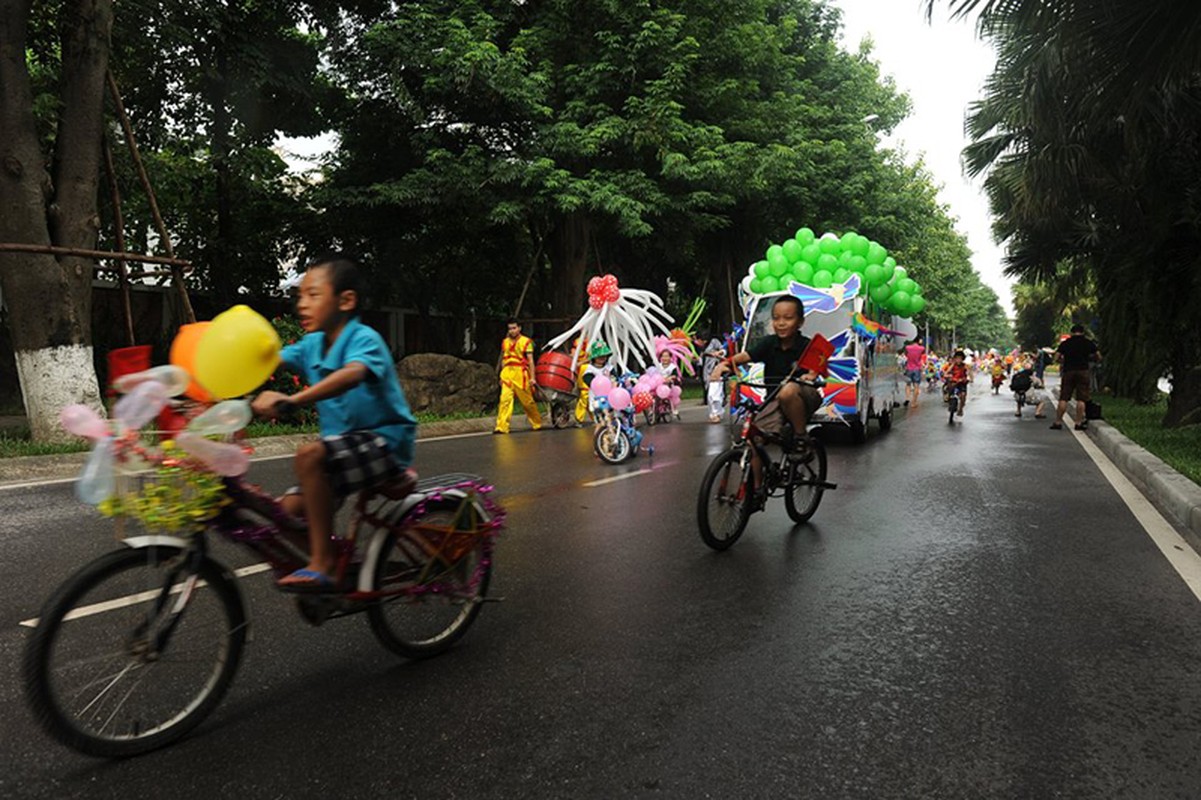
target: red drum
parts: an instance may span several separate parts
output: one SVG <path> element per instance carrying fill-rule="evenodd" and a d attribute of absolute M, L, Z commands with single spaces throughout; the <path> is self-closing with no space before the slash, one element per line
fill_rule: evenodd
<path fill-rule="evenodd" d="M 550 351 L 542 354 L 537 360 L 535 379 L 538 386 L 542 388 L 568 394 L 576 394 L 576 377 L 571 365 L 571 359 L 569 355 L 554 351 Z"/>

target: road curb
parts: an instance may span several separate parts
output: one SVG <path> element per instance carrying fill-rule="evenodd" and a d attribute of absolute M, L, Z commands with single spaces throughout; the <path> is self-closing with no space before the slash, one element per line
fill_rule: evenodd
<path fill-rule="evenodd" d="M 1094 420 L 1089 423 L 1088 434 L 1093 441 L 1131 482 L 1163 513 L 1182 531 L 1186 540 L 1194 550 L 1201 554 L 1201 486 L 1176 471 L 1160 459 L 1122 434 L 1117 428 L 1101 420 Z"/>

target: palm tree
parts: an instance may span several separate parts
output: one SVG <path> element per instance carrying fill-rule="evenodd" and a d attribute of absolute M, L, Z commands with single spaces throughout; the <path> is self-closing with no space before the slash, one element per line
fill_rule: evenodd
<path fill-rule="evenodd" d="M 995 234 L 1008 245 L 1007 270 L 1028 281 L 1095 285 L 1109 382 L 1120 393 L 1141 399 L 1153 396 L 1156 378 L 1168 369 L 1175 379 L 1165 425 L 1201 421 L 1201 333 L 1196 325 L 1182 325 L 1201 301 L 1201 204 L 1195 199 L 1201 189 L 1201 83 L 1198 79 L 1201 6 L 1191 2 L 1092 0 L 1066 3 L 1032 0 L 948 0 L 953 14 L 979 13 L 980 32 L 997 46 L 998 63 L 981 99 L 971 110 L 967 127 L 973 143 L 964 152 L 965 169 L 974 175 L 987 172 L 986 187 L 996 219 Z"/>

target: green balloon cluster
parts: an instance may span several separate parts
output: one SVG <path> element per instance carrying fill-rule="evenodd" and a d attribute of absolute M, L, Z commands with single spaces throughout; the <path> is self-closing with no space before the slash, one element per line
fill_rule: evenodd
<path fill-rule="evenodd" d="M 764 259 L 751 265 L 749 287 L 754 294 L 766 294 L 786 290 L 790 282 L 794 281 L 817 288 L 826 288 L 845 281 L 854 273 L 863 278 L 864 291 L 878 308 L 902 317 L 910 317 L 924 310 L 926 302 L 920 285 L 909 277 L 905 268 L 899 266 L 882 245 L 852 231 L 840 235 L 829 231 L 819 237 L 809 227 L 801 227 L 794 236 L 781 244 L 774 244 L 767 249 Z"/>

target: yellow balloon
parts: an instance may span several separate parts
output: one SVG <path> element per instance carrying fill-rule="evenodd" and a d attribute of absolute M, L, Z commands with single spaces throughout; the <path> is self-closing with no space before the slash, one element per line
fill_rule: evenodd
<path fill-rule="evenodd" d="M 215 317 L 197 343 L 194 358 L 194 378 L 217 399 L 241 396 L 260 386 L 274 371 L 280 360 L 281 340 L 269 321 L 245 305 L 237 305 Z"/>

